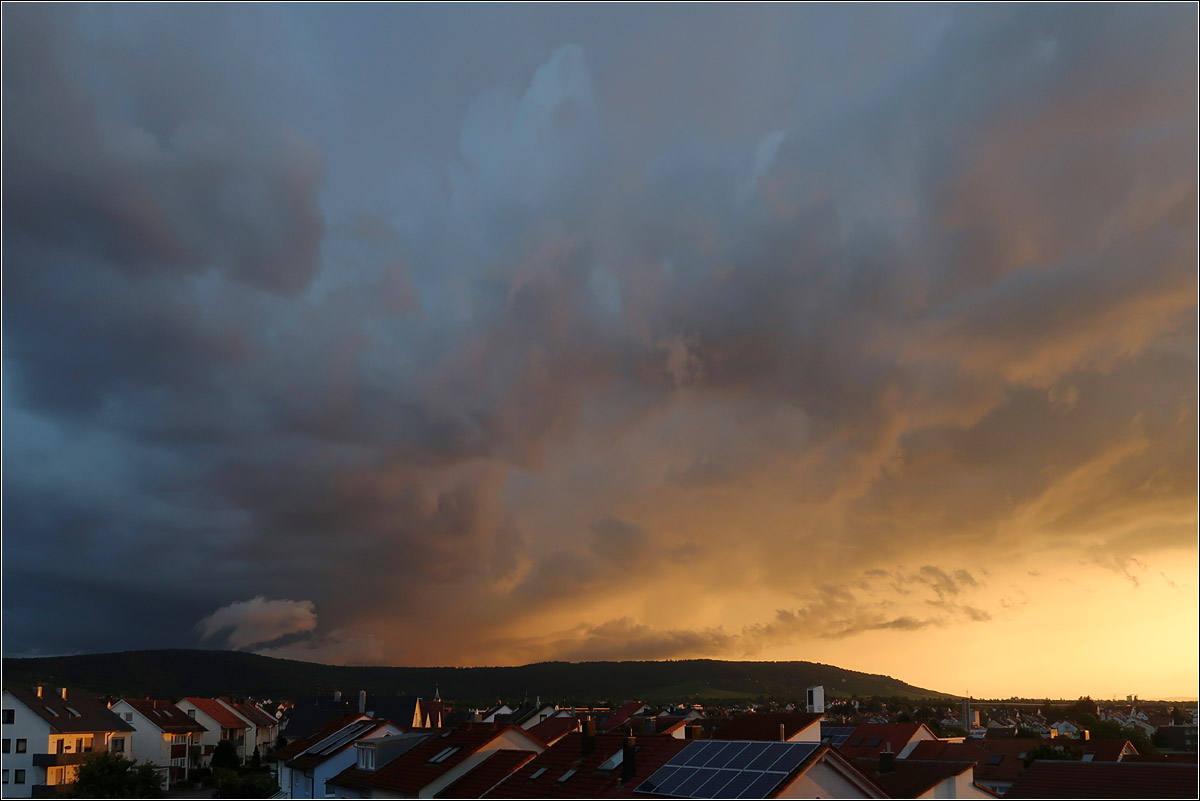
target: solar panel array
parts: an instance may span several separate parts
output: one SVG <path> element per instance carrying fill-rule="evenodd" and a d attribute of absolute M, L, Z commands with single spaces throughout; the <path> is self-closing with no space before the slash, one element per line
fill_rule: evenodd
<path fill-rule="evenodd" d="M 829 727 L 822 725 L 821 729 L 822 741 L 827 742 L 835 748 L 841 748 L 852 735 L 856 727 L 852 726 L 834 727 Z"/>
<path fill-rule="evenodd" d="M 377 721 L 373 720 L 365 720 L 353 723 L 333 734 L 302 752 L 306 754 L 325 755 L 330 754 L 366 732 L 376 725 Z"/>
<path fill-rule="evenodd" d="M 794 770 L 798 767 L 820 746 L 816 743 L 796 743 L 741 741 L 710 741 L 692 742 L 636 788 L 635 792 L 686 798 L 765 798 Z"/>

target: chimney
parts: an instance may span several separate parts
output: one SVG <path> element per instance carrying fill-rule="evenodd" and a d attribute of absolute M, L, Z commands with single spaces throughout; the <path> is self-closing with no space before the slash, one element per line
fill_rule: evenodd
<path fill-rule="evenodd" d="M 1079 739 L 1086 741 L 1090 741 L 1090 731 L 1086 729 L 1081 729 L 1079 732 Z"/>
<path fill-rule="evenodd" d="M 583 722 L 582 729 L 582 756 L 585 757 L 594 751 L 596 743 L 596 724 L 594 718 L 588 718 Z"/>
<path fill-rule="evenodd" d="M 625 783 L 632 781 L 636 774 L 636 738 L 633 736 L 629 736 L 624 739 L 622 766 L 622 782 Z"/>
<path fill-rule="evenodd" d="M 787 742 L 786 732 L 786 728 L 784 723 L 779 723 L 779 742 Z"/>
<path fill-rule="evenodd" d="M 879 754 L 879 774 L 889 774 L 895 772 L 895 755 L 891 749 L 891 743 L 887 742 L 885 750 Z"/>
<path fill-rule="evenodd" d="M 65 687 L 61 687 L 60 689 L 61 699 L 65 701 L 67 698 L 67 688 Z"/>
<path fill-rule="evenodd" d="M 43 697 L 44 685 L 36 685 L 36 697 L 40 699 Z"/>
<path fill-rule="evenodd" d="M 365 713 L 366 707 L 366 694 L 365 690 L 360 690 L 359 694 L 358 703 L 358 712 L 361 714 Z"/>

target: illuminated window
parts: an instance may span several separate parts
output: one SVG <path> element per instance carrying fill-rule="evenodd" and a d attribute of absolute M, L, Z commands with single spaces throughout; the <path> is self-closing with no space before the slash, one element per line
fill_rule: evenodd
<path fill-rule="evenodd" d="M 27 739 L 16 739 L 16 753 L 26 753 L 27 749 Z"/>

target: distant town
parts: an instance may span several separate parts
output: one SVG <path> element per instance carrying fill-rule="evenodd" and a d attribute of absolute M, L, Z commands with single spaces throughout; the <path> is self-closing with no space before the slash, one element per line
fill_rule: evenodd
<path fill-rule="evenodd" d="M 677 703 L 653 704 L 634 699 L 604 705 L 568 706 L 538 695 L 479 707 L 457 703 L 433 686 L 427 696 L 370 693 L 352 688 L 288 699 L 229 696 L 166 698 L 97 696 L 72 686 L 5 686 L 3 694 L 3 794 L 5 798 L 87 797 L 352 798 L 1197 798 L 1197 704 L 1142 701 L 1135 696 L 1115 701 L 916 699 L 835 696 L 815 685 L 794 701 L 721 705 L 682 699 Z"/>

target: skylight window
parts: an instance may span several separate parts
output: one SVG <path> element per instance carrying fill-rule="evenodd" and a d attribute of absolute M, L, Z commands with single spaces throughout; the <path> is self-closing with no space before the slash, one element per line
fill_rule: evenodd
<path fill-rule="evenodd" d="M 82 717 L 81 713 L 72 707 L 66 707 L 68 712 L 72 715 L 76 717 Z"/>
<path fill-rule="evenodd" d="M 532 780 L 536 779 L 542 775 L 547 771 L 547 767 L 542 767 L 533 773 L 529 778 Z"/>
<path fill-rule="evenodd" d="M 571 768 L 556 780 L 560 783 L 566 781 L 577 772 L 577 769 Z"/>
<path fill-rule="evenodd" d="M 873 748 L 878 746 L 882 742 L 882 738 L 878 737 L 874 737 L 867 742 L 867 746 Z"/>
<path fill-rule="evenodd" d="M 456 752 L 460 750 L 460 747 L 455 746 L 444 749 L 436 755 L 428 760 L 431 763 L 440 763 L 444 761 Z"/>
<path fill-rule="evenodd" d="M 598 766 L 598 770 L 612 770 L 623 763 L 624 749 L 618 751 L 600 765 Z"/>
<path fill-rule="evenodd" d="M 991 754 L 988 759 L 987 764 L 993 766 L 999 765 L 1002 761 L 1005 755 L 1003 754 Z"/>
<path fill-rule="evenodd" d="M 48 712 L 55 717 L 60 717 L 59 713 L 53 709 L 45 705 L 44 708 Z"/>

